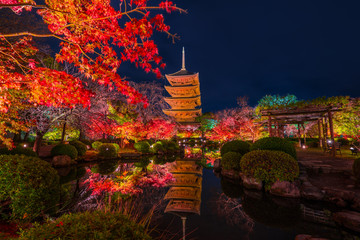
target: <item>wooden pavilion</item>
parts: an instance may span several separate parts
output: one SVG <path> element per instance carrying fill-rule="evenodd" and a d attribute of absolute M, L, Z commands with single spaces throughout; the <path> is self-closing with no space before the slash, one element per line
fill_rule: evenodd
<path fill-rule="evenodd" d="M 277 137 L 284 137 L 283 130 L 284 126 L 290 124 L 296 124 L 298 127 L 298 131 L 299 145 L 301 148 L 301 140 L 300 127 L 304 125 L 305 122 L 310 122 L 317 121 L 318 125 L 319 133 L 319 143 L 322 148 L 326 147 L 326 140 L 330 137 L 333 146 L 331 150 L 334 157 L 336 154 L 336 150 L 334 146 L 335 141 L 334 140 L 333 117 L 333 112 L 341 111 L 339 106 L 307 106 L 299 108 L 290 108 L 270 110 L 262 110 L 261 113 L 262 116 L 267 117 L 267 126 L 270 137 L 276 136 Z M 304 144 L 306 144 L 306 139 L 304 134 Z"/>

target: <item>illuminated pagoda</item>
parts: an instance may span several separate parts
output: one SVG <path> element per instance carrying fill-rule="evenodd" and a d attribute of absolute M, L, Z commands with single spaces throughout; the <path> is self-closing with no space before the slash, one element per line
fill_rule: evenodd
<path fill-rule="evenodd" d="M 182 56 L 182 66 L 181 70 L 172 74 L 165 75 L 171 86 L 165 86 L 165 88 L 172 97 L 166 97 L 165 100 L 171 107 L 171 109 L 164 109 L 163 112 L 168 115 L 175 118 L 177 122 L 184 124 L 196 123 L 195 118 L 201 116 L 202 113 L 200 108 L 201 104 L 200 92 L 199 73 L 195 73 L 187 71 L 185 67 L 185 52 L 183 47 Z"/>

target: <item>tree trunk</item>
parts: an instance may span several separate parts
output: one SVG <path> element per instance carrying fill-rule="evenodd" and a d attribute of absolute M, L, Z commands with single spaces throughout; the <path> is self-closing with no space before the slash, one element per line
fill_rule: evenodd
<path fill-rule="evenodd" d="M 35 152 L 39 155 L 40 145 L 41 147 L 42 140 L 44 133 L 37 131 L 36 134 L 36 138 L 34 143 L 33 150 Z"/>
<path fill-rule="evenodd" d="M 28 138 L 30 132 L 28 132 L 30 131 L 26 132 L 24 136 L 23 141 L 26 142 Z"/>
<path fill-rule="evenodd" d="M 61 142 L 65 142 L 64 141 L 66 130 L 66 117 L 65 119 L 65 123 L 64 121 L 63 127 L 61 139 Z"/>

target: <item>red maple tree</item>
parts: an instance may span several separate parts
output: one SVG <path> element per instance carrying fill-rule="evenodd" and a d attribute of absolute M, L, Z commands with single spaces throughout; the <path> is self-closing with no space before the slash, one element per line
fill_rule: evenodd
<path fill-rule="evenodd" d="M 146 0 L 119 0 L 119 8 L 114 8 L 115 4 L 108 0 L 77 1 L 71 0 L 48 0 L 42 5 L 33 0 L 0 0 L 0 8 L 10 8 L 18 15 L 24 10 L 31 11 L 35 8 L 47 26 L 50 33 L 40 34 L 32 32 L 0 33 L 0 113 L 7 113 L 11 107 L 17 107 L 11 99 L 12 91 L 27 91 L 26 101 L 37 106 L 37 104 L 57 107 L 68 107 L 72 108 L 77 105 L 89 106 L 91 97 L 93 93 L 86 88 L 80 79 L 61 71 L 40 66 L 34 59 L 37 50 L 32 43 L 32 37 L 51 37 L 60 40 L 60 50 L 55 59 L 60 63 L 68 62 L 76 67 L 80 73 L 97 83 L 118 91 L 127 96 L 129 104 L 143 102 L 146 108 L 146 98 L 128 84 L 118 73 L 118 69 L 122 62 L 129 61 L 148 72 L 154 72 L 158 77 L 162 76 L 158 67 L 166 67 L 159 55 L 157 46 L 151 38 L 155 31 L 165 32 L 174 38 L 176 36 L 169 33 L 170 27 L 164 23 L 164 18 L 162 14 L 152 14 L 153 10 L 179 11 L 184 12 L 170 1 L 165 1 L 155 6 L 150 6 Z M 7 129 L 4 124 L 4 132 L 10 130 L 14 131 L 19 128 Z"/>

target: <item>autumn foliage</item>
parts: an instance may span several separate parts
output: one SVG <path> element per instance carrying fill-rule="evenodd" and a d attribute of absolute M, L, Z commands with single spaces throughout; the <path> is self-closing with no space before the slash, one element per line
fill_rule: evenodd
<path fill-rule="evenodd" d="M 19 103 L 12 100 L 12 91 L 20 91 L 26 93 L 24 100 L 33 106 L 41 105 L 72 108 L 79 104 L 85 107 L 90 105 L 90 99 L 94 94 L 87 88 L 82 80 L 62 71 L 43 67 L 33 58 L 39 51 L 34 45 L 32 38 L 47 37 L 58 39 L 60 43 L 60 51 L 55 57 L 57 62 L 62 63 L 66 62 L 72 64 L 84 77 L 108 88 L 120 92 L 126 96 L 129 103 L 143 103 L 146 108 L 147 99 L 127 83 L 119 74 L 118 68 L 125 61 L 129 61 L 147 72 L 153 72 L 157 77 L 161 76 L 160 69 L 165 67 L 155 42 L 151 39 L 155 31 L 163 32 L 173 37 L 177 37 L 169 33 L 170 27 L 164 23 L 164 18 L 162 14 L 154 14 L 153 10 L 164 10 L 168 13 L 174 11 L 184 11 L 169 1 L 164 1 L 158 5 L 150 6 L 148 1 L 143 0 L 119 1 L 115 4 L 108 0 L 77 1 L 69 0 L 48 0 L 42 5 L 33 0 L 0 0 L 0 8 L 11 8 L 15 14 L 20 15 L 24 10 L 31 11 L 35 9 L 37 14 L 41 16 L 44 22 L 48 27 L 48 34 L 41 34 L 32 32 L 0 33 L 0 113 L 7 113 L 12 108 L 17 108 Z M 1 125 L 0 127 L 6 131 L 18 131 L 19 127 L 8 128 Z M 3 136 L 0 140 L 4 141 Z"/>

